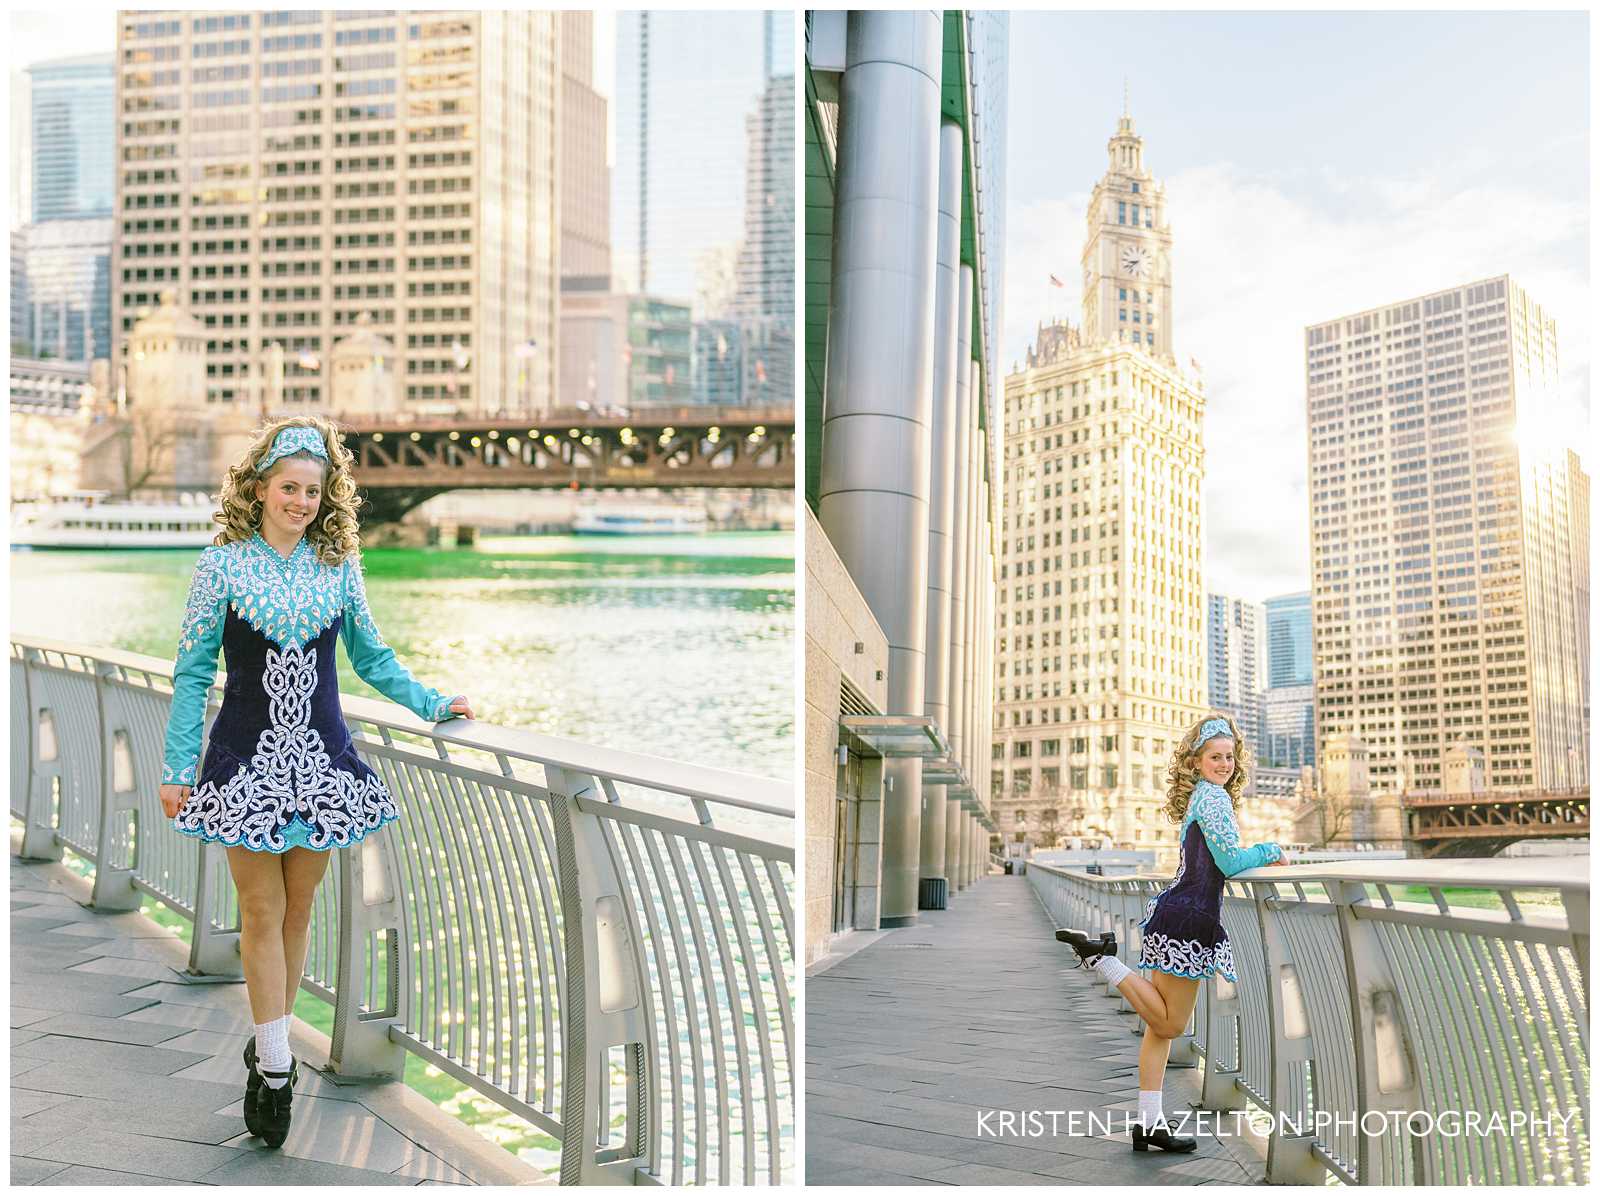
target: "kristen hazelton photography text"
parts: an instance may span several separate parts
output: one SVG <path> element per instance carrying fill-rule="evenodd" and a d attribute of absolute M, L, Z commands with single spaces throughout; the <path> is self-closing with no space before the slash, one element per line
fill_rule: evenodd
<path fill-rule="evenodd" d="M 805 14 L 806 791 L 806 1182 L 820 1185 L 1093 1183 L 1587 1184 L 1588 1180 L 1589 382 L 1586 14 L 814 11 Z M 1509 107 L 1476 86 L 1516 53 L 1565 39 L 1547 68 L 1521 70 Z M 1355 61 L 1372 87 L 1354 100 L 1342 83 Z"/>
<path fill-rule="evenodd" d="M 12 1182 L 156 1184 L 583 1183 L 796 1184 L 795 618 L 794 13 L 779 11 L 116 11 L 10 12 L 12 135 Z M 113 1128 L 103 1109 L 134 1102 Z"/>

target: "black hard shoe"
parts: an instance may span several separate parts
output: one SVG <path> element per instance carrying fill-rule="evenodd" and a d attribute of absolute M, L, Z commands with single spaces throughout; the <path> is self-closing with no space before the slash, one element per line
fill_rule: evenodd
<path fill-rule="evenodd" d="M 261 1127 L 259 1113 L 259 1092 L 265 1085 L 257 1066 L 257 1056 L 255 1040 L 253 1034 L 248 1040 L 244 1050 L 244 1061 L 247 1068 L 247 1086 L 243 1104 L 244 1121 L 251 1136 L 261 1136 Z"/>
<path fill-rule="evenodd" d="M 1056 939 L 1071 946 L 1076 953 L 1079 962 L 1088 966 L 1103 956 L 1115 956 L 1117 952 L 1117 944 L 1114 932 L 1104 930 L 1098 940 L 1090 939 L 1087 933 L 1077 929 L 1066 928 L 1056 930 Z"/>
<path fill-rule="evenodd" d="M 1191 1152 L 1197 1148 L 1197 1140 L 1193 1137 L 1180 1136 L 1172 1132 L 1164 1120 L 1159 1127 L 1153 1131 L 1146 1131 L 1142 1124 L 1137 1122 L 1132 1127 L 1132 1150 L 1143 1152 L 1152 1148 L 1177 1153 Z"/>
<path fill-rule="evenodd" d="M 292 1089 L 298 1075 L 298 1062 L 292 1059 L 290 1069 L 286 1072 L 265 1070 L 260 1073 L 264 1077 L 278 1078 L 283 1077 L 288 1081 L 276 1088 L 263 1082 L 257 1100 L 257 1114 L 260 1127 L 260 1135 L 267 1147 L 274 1149 L 281 1147 L 288 1135 L 291 1123 Z"/>

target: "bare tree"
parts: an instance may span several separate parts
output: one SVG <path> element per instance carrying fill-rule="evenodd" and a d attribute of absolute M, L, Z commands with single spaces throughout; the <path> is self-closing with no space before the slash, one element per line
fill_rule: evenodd
<path fill-rule="evenodd" d="M 122 426 L 119 439 L 125 497 L 144 489 L 154 481 L 167 481 L 173 477 L 173 455 L 181 436 L 178 422 L 170 411 L 151 406 L 134 406 L 126 417 L 118 421 Z"/>
<path fill-rule="evenodd" d="M 1296 826 L 1308 839 L 1325 848 L 1337 840 L 1347 837 L 1353 827 L 1354 804 L 1348 793 L 1319 793 L 1303 806 L 1296 819 Z"/>

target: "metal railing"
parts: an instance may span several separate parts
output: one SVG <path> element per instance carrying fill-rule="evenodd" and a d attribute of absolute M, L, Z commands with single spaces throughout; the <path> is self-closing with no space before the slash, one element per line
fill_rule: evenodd
<path fill-rule="evenodd" d="M 1381 1184 L 1586 1184 L 1589 1173 L 1589 862 L 1587 857 L 1510 860 L 1325 862 L 1253 869 L 1225 881 L 1221 919 L 1232 945 L 1238 984 L 1217 976 L 1202 983 L 1190 1032 L 1172 1043 L 1173 1062 L 1203 1062 L 1202 1109 L 1241 1110 L 1253 1105 L 1270 1117 L 1265 1182 Z M 1145 905 L 1171 878 L 1098 876 L 1032 861 L 1026 875 L 1056 925 L 1115 931 L 1124 961 L 1137 961 Z M 1499 908 L 1451 906 L 1444 887 L 1486 890 Z M 1427 889 L 1431 904 L 1396 899 L 1409 885 Z"/>
<path fill-rule="evenodd" d="M 794 792 L 788 784 L 473 722 L 426 724 L 394 704 L 345 696 L 343 710 L 363 757 L 385 782 L 401 820 L 338 856 L 332 884 L 319 887 L 302 986 L 335 1007 L 330 1067 L 341 1075 L 398 1078 L 412 1053 L 558 1139 L 561 1183 L 781 1183 L 794 1181 Z M 191 972 L 239 976 L 238 913 L 224 848 L 176 834 L 160 807 L 157 788 L 171 689 L 171 665 L 157 658 L 22 637 L 12 637 L 12 813 L 23 822 L 23 858 L 59 858 L 64 845 L 95 864 L 92 904 L 101 909 L 137 909 L 145 892 L 192 921 Z M 224 679 L 219 675 L 208 711 L 208 734 Z"/>

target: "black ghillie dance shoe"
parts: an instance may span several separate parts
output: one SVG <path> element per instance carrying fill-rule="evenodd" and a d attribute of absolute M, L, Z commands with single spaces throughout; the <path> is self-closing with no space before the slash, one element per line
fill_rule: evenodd
<path fill-rule="evenodd" d="M 298 1063 L 292 1059 L 290 1068 L 287 1072 L 263 1071 L 261 1076 L 275 1078 L 286 1077 L 287 1082 L 275 1088 L 263 1082 L 258 1098 L 258 1117 L 261 1127 L 260 1135 L 267 1146 L 274 1149 L 281 1147 L 290 1130 L 292 1111 L 292 1088 L 298 1076 Z"/>
<path fill-rule="evenodd" d="M 244 1121 L 251 1136 L 261 1136 L 261 1125 L 259 1115 L 259 1092 L 265 1085 L 257 1066 L 257 1056 L 255 1039 L 251 1035 L 244 1049 L 244 1061 L 247 1068 L 247 1086 L 243 1104 Z"/>
<path fill-rule="evenodd" d="M 1155 1131 L 1146 1131 L 1142 1124 L 1136 1122 L 1132 1129 L 1132 1150 L 1143 1152 L 1153 1148 L 1165 1151 L 1180 1153 L 1192 1151 L 1197 1148 L 1197 1138 L 1175 1135 L 1164 1122 Z"/>
<path fill-rule="evenodd" d="M 1091 964 L 1097 959 L 1103 956 L 1115 956 L 1117 952 L 1117 944 L 1114 932 L 1108 931 L 1103 932 L 1098 940 L 1090 939 L 1087 933 L 1082 930 L 1067 928 L 1056 930 L 1056 939 L 1071 946 L 1077 955 L 1078 961 L 1084 964 Z"/>

